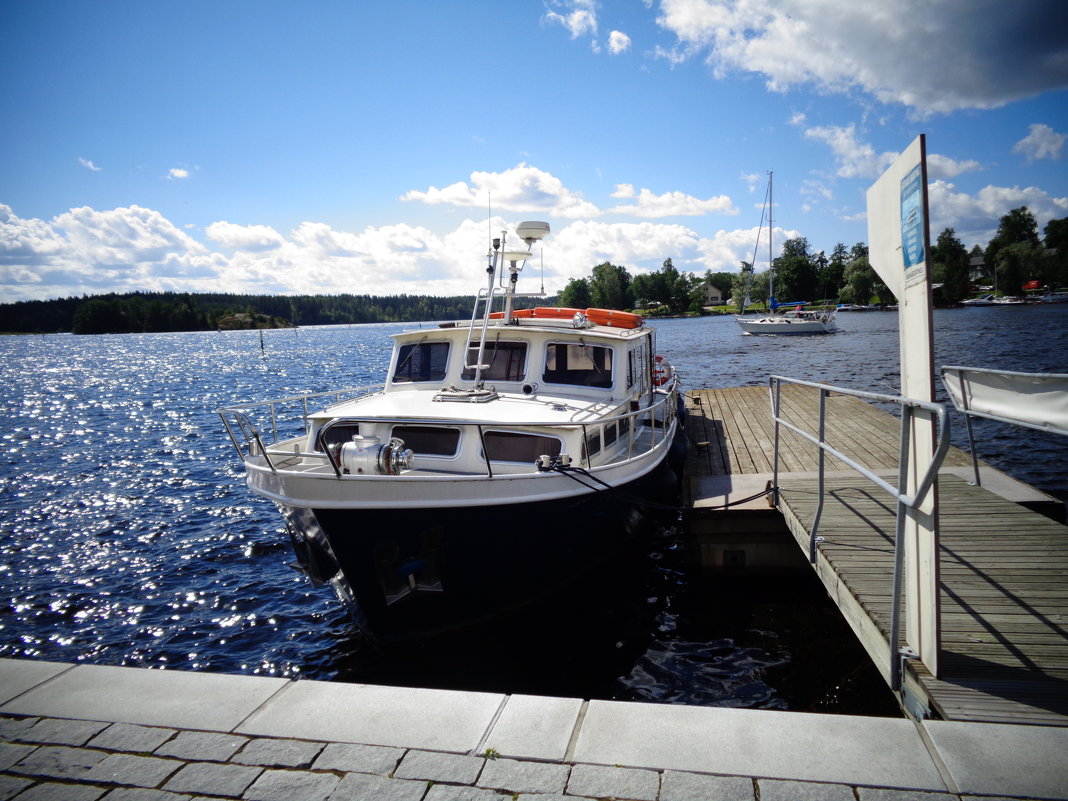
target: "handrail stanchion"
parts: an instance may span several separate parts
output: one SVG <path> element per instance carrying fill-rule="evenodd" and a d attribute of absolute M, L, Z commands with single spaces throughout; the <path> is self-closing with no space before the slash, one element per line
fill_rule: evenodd
<path fill-rule="evenodd" d="M 823 388 L 819 392 L 818 433 L 820 443 L 818 461 L 818 498 L 817 505 L 814 515 L 810 536 L 810 548 L 809 557 L 810 563 L 815 564 L 817 560 L 817 532 L 824 505 L 825 473 L 826 452 L 824 448 L 825 442 L 826 392 Z"/>
<path fill-rule="evenodd" d="M 775 422 L 774 433 L 773 466 L 772 497 L 772 505 L 777 508 L 778 504 L 778 482 L 780 439 L 780 428 L 781 382 L 773 375 L 770 379 L 771 384 L 769 388 L 772 396 L 773 418 Z"/>
<path fill-rule="evenodd" d="M 901 661 L 899 653 L 901 608 L 901 594 L 903 579 L 904 555 L 905 507 L 899 496 L 896 507 L 895 516 L 894 564 L 892 586 L 890 632 L 889 630 L 890 687 L 892 691 L 899 691 L 901 682 Z M 911 439 L 911 424 L 913 413 L 911 406 L 903 406 L 899 435 L 898 478 L 898 487 L 906 487 L 909 473 L 909 463 L 908 456 Z"/>

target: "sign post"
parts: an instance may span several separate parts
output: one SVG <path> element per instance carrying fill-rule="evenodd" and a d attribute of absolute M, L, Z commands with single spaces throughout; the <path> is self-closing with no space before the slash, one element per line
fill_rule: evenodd
<path fill-rule="evenodd" d="M 901 395 L 912 399 L 934 402 L 934 366 L 925 136 L 920 134 L 867 192 L 869 262 L 898 300 L 900 349 Z M 917 656 L 935 677 L 939 676 L 940 628 L 939 572 L 936 483 L 918 508 L 908 511 L 898 533 L 902 540 L 905 595 L 905 654 Z M 936 421 L 931 413 L 917 410 L 908 433 L 908 450 L 903 456 L 900 491 L 913 495 L 936 449 Z M 891 673 L 893 690 L 900 688 L 900 660 L 892 657 Z"/>

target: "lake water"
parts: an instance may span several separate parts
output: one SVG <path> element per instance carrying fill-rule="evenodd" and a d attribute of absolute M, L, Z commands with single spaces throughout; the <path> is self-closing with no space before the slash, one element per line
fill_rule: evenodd
<path fill-rule="evenodd" d="M 661 530 L 633 582 L 628 603 L 538 608 L 492 636 L 435 643 L 404 653 L 382 653 L 356 632 L 328 589 L 315 589 L 291 569 L 288 539 L 274 506 L 246 492 L 241 468 L 214 410 L 229 403 L 380 381 L 388 364 L 389 334 L 412 326 L 374 325 L 264 332 L 240 332 L 76 337 L 63 335 L 0 337 L 4 388 L 0 401 L 0 656 L 497 691 L 742 706 L 882 712 L 887 698 L 858 706 L 843 696 L 872 698 L 871 670 L 813 578 L 787 582 L 703 581 L 689 574 L 684 543 L 672 529 Z M 658 322 L 659 351 L 677 365 L 688 388 L 761 384 L 773 373 L 891 394 L 898 392 L 896 313 L 840 313 L 841 334 L 823 337 L 743 337 L 729 317 Z M 1027 371 L 1068 372 L 1068 306 L 936 310 L 936 362 Z M 981 421 L 975 426 L 983 459 L 1065 500 L 1068 439 Z M 843 648 L 841 675 L 823 675 L 820 648 Z M 963 444 L 965 427 L 957 418 L 954 441 Z"/>

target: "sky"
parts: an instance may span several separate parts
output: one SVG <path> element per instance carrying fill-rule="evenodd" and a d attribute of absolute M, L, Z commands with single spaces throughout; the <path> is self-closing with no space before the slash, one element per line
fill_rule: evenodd
<path fill-rule="evenodd" d="M 525 220 L 544 220 L 553 229 L 521 277 L 520 291 L 557 291 L 606 260 L 636 274 L 657 270 L 668 257 L 682 272 L 738 271 L 742 260 L 752 261 L 769 172 L 774 173 L 774 241 L 804 235 L 812 253 L 868 241 L 865 192 L 918 134 L 926 135 L 932 239 L 949 226 L 968 248 L 988 243 L 1004 213 L 1026 205 L 1039 224 L 1068 216 L 1068 6 L 1061 0 L 313 0 L 299 3 L 270 0 L 0 0 L 0 302 L 141 290 L 286 294 L 472 294 L 483 285 L 488 241 Z"/>

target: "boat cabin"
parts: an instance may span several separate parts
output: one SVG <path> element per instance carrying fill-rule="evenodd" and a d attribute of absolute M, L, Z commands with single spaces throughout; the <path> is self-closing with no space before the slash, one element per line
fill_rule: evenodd
<path fill-rule="evenodd" d="M 364 438 L 375 444 L 400 440 L 406 452 L 403 474 L 435 473 L 476 474 L 528 473 L 558 458 L 585 468 L 616 460 L 634 448 L 655 388 L 653 332 L 639 323 L 631 328 L 588 323 L 578 330 L 570 319 L 519 318 L 507 324 L 497 319 L 487 326 L 483 343 L 481 324 L 447 324 L 434 331 L 412 331 L 396 335 L 387 381 L 378 397 L 367 397 L 354 401 L 334 405 L 312 416 L 306 450 L 330 454 L 344 474 L 393 474 L 391 467 L 353 455 Z"/>

